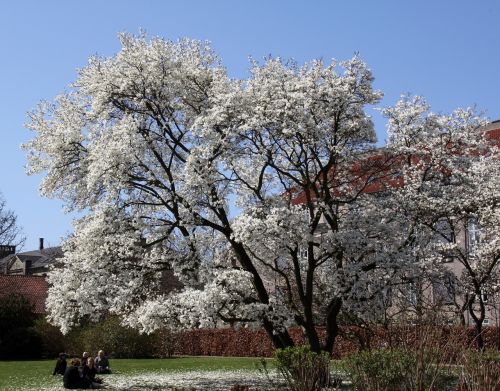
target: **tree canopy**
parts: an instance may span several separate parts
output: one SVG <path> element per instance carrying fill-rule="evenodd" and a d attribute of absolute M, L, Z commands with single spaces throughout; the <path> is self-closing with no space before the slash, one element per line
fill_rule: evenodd
<path fill-rule="evenodd" d="M 474 132 L 482 122 L 470 111 L 461 111 L 451 116 L 433 116 L 427 121 L 421 120 L 420 100 L 404 100 L 388 112 L 392 143 L 383 151 L 375 149 L 376 136 L 365 106 L 377 104 L 383 94 L 373 89 L 373 75 L 358 55 L 347 61 L 326 63 L 316 60 L 302 66 L 270 57 L 261 64 L 252 61 L 250 75 L 246 80 L 231 79 L 208 43 L 185 39 L 178 42 L 122 34 L 122 51 L 110 58 L 92 57 L 69 91 L 57 97 L 54 103 L 43 102 L 30 116 L 29 126 L 37 135 L 27 145 L 30 173 L 46 172 L 41 187 L 42 194 L 63 199 L 68 207 L 87 212 L 75 224 L 75 233 L 64 243 L 63 267 L 51 272 L 48 305 L 51 320 L 66 330 L 81 317 L 97 318 L 101 312 L 119 313 L 128 324 L 148 332 L 163 325 L 183 327 L 211 327 L 223 321 L 262 324 L 277 347 L 293 345 L 286 326 L 301 325 L 313 350 L 331 350 L 337 331 L 337 318 L 342 307 L 372 317 L 389 280 L 416 263 L 415 250 L 431 233 L 414 229 L 422 214 L 407 210 L 416 202 L 426 203 L 414 185 L 412 194 L 398 184 L 402 158 L 409 158 L 429 140 L 442 139 L 451 128 L 458 138 Z M 162 273 L 172 269 L 184 287 L 168 293 L 161 287 Z M 327 337 L 322 343 L 317 333 L 316 325 L 326 325 Z M 411 169 L 403 171 L 410 179 Z"/>
<path fill-rule="evenodd" d="M 390 147 L 405 155 L 404 163 L 400 164 L 404 185 L 390 196 L 394 212 L 413 222 L 415 231 L 426 235 L 431 239 L 419 244 L 415 256 L 420 259 L 420 272 L 424 269 L 439 277 L 451 273 L 441 261 L 455 262 L 460 266 L 452 289 L 462 296 L 462 311 L 467 310 L 476 326 L 478 346 L 483 347 L 481 328 L 486 316 L 487 293 L 492 296 L 500 290 L 500 208 L 500 159 L 499 152 L 500 140 L 486 130 L 484 119 L 477 117 L 472 110 L 457 110 L 449 116 L 432 113 L 427 103 L 421 98 L 405 97 L 395 108 L 386 109 L 385 113 L 389 120 Z"/>

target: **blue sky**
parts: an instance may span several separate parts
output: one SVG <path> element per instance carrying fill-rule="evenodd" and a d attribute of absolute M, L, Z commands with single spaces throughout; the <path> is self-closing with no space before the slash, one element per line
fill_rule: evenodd
<path fill-rule="evenodd" d="M 25 154 L 18 147 L 33 136 L 22 126 L 26 121 L 26 112 L 34 108 L 41 99 L 51 100 L 76 78 L 76 69 L 84 66 L 89 56 L 96 53 L 109 57 L 119 50 L 118 31 L 137 33 L 142 28 L 151 36 L 159 35 L 171 39 L 188 37 L 211 41 L 232 77 L 244 77 L 247 73 L 249 55 L 259 60 L 268 55 L 293 58 L 300 63 L 316 58 L 345 60 L 358 52 L 375 74 L 375 87 L 386 94 L 380 106 L 393 105 L 401 94 L 406 92 L 423 95 L 437 112 L 449 112 L 455 108 L 474 105 L 492 119 L 500 119 L 500 2 L 496 0 L 435 0 L 403 1 L 399 0 L 303 1 L 258 0 L 246 1 L 229 0 L 135 1 L 126 0 L 36 1 L 11 0 L 0 2 L 0 188 L 10 208 L 16 212 L 28 238 L 25 250 L 36 248 L 41 236 L 51 245 L 58 245 L 63 237 L 71 232 L 71 216 L 65 215 L 60 201 L 41 198 L 37 193 L 41 177 L 29 177 L 24 174 Z M 373 111 L 377 132 L 382 143 L 385 137 L 385 122 Z"/>

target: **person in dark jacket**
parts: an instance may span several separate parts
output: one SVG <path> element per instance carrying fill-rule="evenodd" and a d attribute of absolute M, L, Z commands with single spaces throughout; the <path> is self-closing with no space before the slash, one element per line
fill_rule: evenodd
<path fill-rule="evenodd" d="M 58 358 L 56 362 L 56 365 L 53 372 L 53 375 L 60 374 L 60 375 L 64 375 L 65 371 L 67 366 L 66 357 L 65 353 L 60 353 Z"/>
<path fill-rule="evenodd" d="M 90 388 L 91 382 L 87 379 L 81 377 L 79 369 L 80 364 L 80 360 L 76 358 L 71 360 L 71 365 L 66 368 L 63 379 L 63 384 L 64 388 L 69 389 L 85 389 Z"/>
<path fill-rule="evenodd" d="M 95 364 L 97 371 L 97 373 L 102 374 L 109 374 L 111 373 L 111 369 L 109 365 L 109 362 L 108 358 L 104 355 L 104 351 L 103 350 L 99 350 L 98 355 L 95 359 Z"/>
<path fill-rule="evenodd" d="M 98 377 L 96 377 L 97 371 L 96 367 L 95 366 L 94 358 L 90 357 L 87 359 L 87 363 L 83 366 L 82 376 L 86 379 L 90 381 L 93 389 L 100 388 L 104 387 L 100 384 L 102 383 L 102 379 Z"/>

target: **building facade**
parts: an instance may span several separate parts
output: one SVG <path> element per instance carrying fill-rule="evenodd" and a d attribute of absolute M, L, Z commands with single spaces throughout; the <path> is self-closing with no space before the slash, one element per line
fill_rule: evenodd
<path fill-rule="evenodd" d="M 15 246 L 2 246 L 4 254 L 9 253 L 0 259 L 0 274 L 9 275 L 22 275 L 45 276 L 49 270 L 50 266 L 56 263 L 58 258 L 62 257 L 63 253 L 61 247 L 54 247 L 44 248 L 44 239 L 40 238 L 39 243 L 39 247 L 37 250 L 15 253 Z"/>

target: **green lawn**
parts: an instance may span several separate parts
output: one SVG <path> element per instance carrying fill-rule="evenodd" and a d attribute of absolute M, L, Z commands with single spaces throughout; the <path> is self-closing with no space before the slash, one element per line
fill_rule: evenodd
<path fill-rule="evenodd" d="M 201 357 L 200 357 L 184 357 L 168 359 L 118 359 L 110 360 L 114 375 L 104 375 L 106 383 L 115 385 L 116 389 L 138 390 L 143 389 L 157 390 L 170 389 L 161 387 L 164 378 L 167 384 L 171 374 L 181 377 L 184 372 L 196 373 L 203 378 L 203 372 L 218 373 L 224 372 L 245 373 L 254 371 L 258 358 Z M 0 390 L 4 391 L 40 390 L 62 390 L 62 376 L 51 376 L 55 360 L 41 360 L 39 361 L 0 361 Z M 154 384 L 146 383 L 152 378 L 156 379 Z M 140 386 L 141 382 L 148 385 Z"/>

